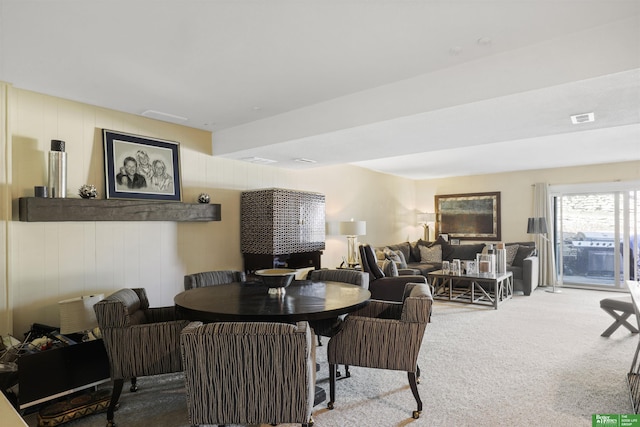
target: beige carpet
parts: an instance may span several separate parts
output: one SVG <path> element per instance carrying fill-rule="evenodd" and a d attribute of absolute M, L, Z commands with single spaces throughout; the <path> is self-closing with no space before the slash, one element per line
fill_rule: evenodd
<path fill-rule="evenodd" d="M 419 420 L 410 418 L 415 405 L 405 373 L 352 367 L 352 377 L 338 382 L 335 409 L 330 412 L 323 403 L 314 409 L 316 427 L 374 426 L 590 426 L 593 413 L 631 413 L 625 378 L 639 338 L 621 327 L 609 338 L 599 337 L 612 321 L 611 317 L 599 308 L 600 299 L 621 294 L 605 292 L 565 289 L 557 295 L 538 289 L 530 297 L 516 296 L 497 309 L 436 301 L 432 322 L 427 328 L 419 363 L 422 370 L 422 382 L 418 387 L 425 408 Z M 131 394 L 125 386 L 116 420 L 119 426 L 187 426 L 184 392 L 181 374 L 139 379 L 140 391 Z M 104 426 L 106 414 L 98 414 L 67 424 L 71 427 Z M 328 390 L 325 347 L 318 347 L 318 358 L 323 368 L 318 374 L 319 384 Z M 38 425 L 34 413 L 25 417 L 30 426 Z"/>

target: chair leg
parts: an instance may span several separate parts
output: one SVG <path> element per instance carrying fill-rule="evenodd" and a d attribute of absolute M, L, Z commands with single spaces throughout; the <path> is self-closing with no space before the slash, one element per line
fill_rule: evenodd
<path fill-rule="evenodd" d="M 132 377 L 131 379 L 131 383 L 130 392 L 136 392 L 138 389 L 137 383 L 137 379 L 136 377 Z"/>
<path fill-rule="evenodd" d="M 412 391 L 414 397 L 417 403 L 417 410 L 412 412 L 412 416 L 414 419 L 418 419 L 422 411 L 422 402 L 419 395 L 417 387 L 416 376 L 416 372 L 407 372 L 408 376 L 409 384 Z"/>
<path fill-rule="evenodd" d="M 322 343 L 320 335 L 316 335 L 317 337 L 317 346 L 322 346 Z"/>
<path fill-rule="evenodd" d="M 615 319 L 614 323 L 609 326 L 601 335 L 603 337 L 609 337 L 618 327 L 623 326 L 627 328 L 631 333 L 638 333 L 638 329 L 626 321 L 633 313 L 631 312 L 626 312 L 619 310 L 612 309 L 604 307 L 602 308 Z M 619 315 L 617 311 L 620 311 Z"/>
<path fill-rule="evenodd" d="M 340 380 L 345 379 L 350 377 L 349 365 L 344 365 L 345 367 L 345 374 L 343 377 L 339 369 L 338 365 L 336 365 L 336 378 Z"/>
<path fill-rule="evenodd" d="M 336 365 L 333 364 L 329 364 L 329 372 L 330 394 L 330 399 L 327 406 L 330 409 L 334 409 L 335 395 L 336 373 Z"/>
<path fill-rule="evenodd" d="M 419 365 L 416 365 L 417 370 L 416 375 L 417 373 L 417 379 L 416 377 L 417 384 L 420 384 L 421 371 L 420 370 Z"/>
<path fill-rule="evenodd" d="M 107 427 L 115 427 L 114 416 L 114 412 L 118 403 L 119 399 L 124 383 L 124 379 L 115 379 L 114 382 L 111 398 L 109 406 L 107 410 Z"/>

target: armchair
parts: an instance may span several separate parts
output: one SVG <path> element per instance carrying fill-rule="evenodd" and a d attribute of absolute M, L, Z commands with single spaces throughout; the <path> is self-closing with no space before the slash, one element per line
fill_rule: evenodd
<path fill-rule="evenodd" d="M 405 274 L 393 277 L 386 276 L 382 270 L 378 265 L 374 250 L 370 245 L 360 245 L 359 249 L 360 253 L 361 263 L 363 271 L 369 273 L 369 290 L 371 293 L 371 299 L 401 302 L 403 299 L 403 292 L 407 283 L 428 283 L 426 277 L 419 275 L 407 275 Z"/>
<path fill-rule="evenodd" d="M 192 425 L 205 424 L 260 424 L 301 423 L 304 427 L 312 423 L 311 415 L 314 402 L 315 376 L 315 350 L 310 328 L 306 322 L 299 322 L 295 325 L 280 323 L 252 322 L 234 322 L 202 324 L 194 321 L 183 331 L 180 338 L 184 367 L 189 421 Z"/>
<path fill-rule="evenodd" d="M 181 331 L 190 321 L 176 319 L 174 307 L 150 308 L 145 289 L 137 288 L 135 289 L 122 289 L 95 304 L 94 308 L 110 364 L 110 372 L 114 385 L 110 403 L 107 413 L 107 426 L 114 426 L 114 411 L 119 399 L 123 386 L 124 378 L 131 378 L 131 391 L 137 391 L 136 377 L 147 376 L 182 371 L 179 340 Z"/>
<path fill-rule="evenodd" d="M 184 276 L 184 289 L 187 290 L 194 288 L 237 282 L 244 282 L 246 279 L 245 273 L 241 271 L 227 270 L 220 270 L 218 271 L 211 271 L 192 274 Z"/>
<path fill-rule="evenodd" d="M 327 406 L 332 410 L 335 400 L 336 365 L 341 364 L 382 369 L 407 371 L 410 388 L 417 403 L 417 410 L 413 411 L 412 416 L 417 419 L 422 411 L 422 403 L 417 388 L 420 369 L 417 364 L 417 360 L 425 330 L 430 318 L 433 300 L 430 287 L 423 283 L 410 283 L 405 286 L 403 303 L 399 303 L 373 300 L 365 307 L 348 315 L 344 320 L 342 330 L 330 339 L 328 345 L 328 357 L 330 377 L 330 400 Z"/>

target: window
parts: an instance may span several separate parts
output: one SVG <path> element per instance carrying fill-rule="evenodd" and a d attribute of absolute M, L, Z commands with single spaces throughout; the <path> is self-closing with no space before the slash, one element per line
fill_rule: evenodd
<path fill-rule="evenodd" d="M 626 290 L 625 280 L 638 280 L 638 214 L 640 203 L 638 199 L 639 185 L 634 182 L 550 187 L 555 217 L 553 224 L 554 232 L 555 259 L 558 283 L 564 286 L 613 290 Z"/>

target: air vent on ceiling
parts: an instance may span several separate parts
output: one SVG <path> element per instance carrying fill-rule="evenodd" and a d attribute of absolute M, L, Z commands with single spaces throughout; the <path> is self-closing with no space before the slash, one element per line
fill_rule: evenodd
<path fill-rule="evenodd" d="M 571 120 L 573 124 L 578 124 L 592 122 L 595 120 L 594 114 L 595 113 L 591 112 L 589 113 L 585 113 L 571 116 Z"/>
<path fill-rule="evenodd" d="M 311 159 L 303 158 L 296 158 L 295 161 L 299 163 L 301 163 L 314 164 L 318 162 L 316 161 Z"/>
<path fill-rule="evenodd" d="M 247 158 L 242 158 L 241 160 L 252 163 L 259 164 L 268 164 L 275 163 L 278 161 L 269 159 L 258 157 L 245 157 Z"/>
<path fill-rule="evenodd" d="M 158 120 L 175 123 L 182 123 L 188 121 L 188 119 L 180 116 L 153 110 L 147 110 L 142 113 L 142 116 Z"/>

